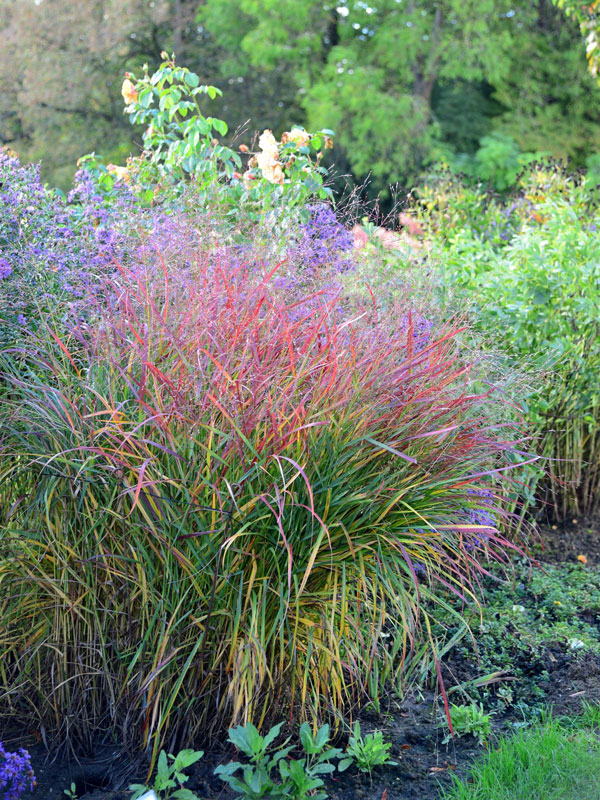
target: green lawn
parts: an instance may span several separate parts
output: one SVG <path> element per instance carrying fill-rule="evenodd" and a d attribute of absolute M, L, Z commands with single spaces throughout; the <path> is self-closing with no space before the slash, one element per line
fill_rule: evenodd
<path fill-rule="evenodd" d="M 555 720 L 548 718 L 532 728 L 501 740 L 496 749 L 490 751 L 480 762 L 473 766 L 466 782 L 456 780 L 454 788 L 440 796 L 445 800 L 600 800 L 600 706 L 588 707 L 580 717 Z"/>

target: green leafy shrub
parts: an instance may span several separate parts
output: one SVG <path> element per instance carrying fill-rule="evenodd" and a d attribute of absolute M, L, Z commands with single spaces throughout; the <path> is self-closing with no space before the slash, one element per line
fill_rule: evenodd
<path fill-rule="evenodd" d="M 502 342 L 515 370 L 529 369 L 533 377 L 525 401 L 527 417 L 547 472 L 532 475 L 532 485 L 537 484 L 537 498 L 550 507 L 557 519 L 596 513 L 600 502 L 600 400 L 597 378 L 600 373 L 600 273 L 597 268 L 600 257 L 600 240 L 597 233 L 600 217 L 596 195 L 587 181 L 568 178 L 561 169 L 539 168 L 526 176 L 520 194 L 505 210 L 511 221 L 500 243 L 483 233 L 498 209 L 484 210 L 484 196 L 476 190 L 457 188 L 436 203 L 430 200 L 438 251 L 435 257 L 440 270 L 442 294 L 473 305 L 479 330 Z M 484 222 L 470 227 L 471 217 Z"/>
<path fill-rule="evenodd" d="M 222 93 L 215 87 L 201 84 L 198 76 L 163 53 L 165 60 L 152 75 L 145 64 L 141 79 L 129 72 L 123 83 L 122 93 L 131 124 L 144 126 L 142 155 L 129 158 L 126 166 L 106 165 L 94 154 L 82 157 L 78 164 L 94 177 L 100 189 L 110 202 L 119 184 L 126 182 L 144 205 L 159 203 L 168 205 L 181 196 L 186 187 L 193 187 L 197 200 L 220 215 L 221 225 L 227 218 L 233 226 L 241 207 L 248 219 L 278 222 L 284 212 L 296 209 L 301 212 L 311 199 L 325 201 L 331 199 L 331 189 L 324 185 L 325 168 L 321 164 L 323 149 L 332 146 L 333 131 L 325 130 L 312 134 L 294 126 L 277 141 L 270 130 L 264 131 L 258 141 L 258 149 L 254 155 L 243 145 L 238 152 L 218 140 L 227 134 L 227 124 L 221 119 L 203 114 L 199 99 L 214 99 Z M 245 172 L 240 152 L 248 155 Z"/>
<path fill-rule="evenodd" d="M 521 152 L 517 144 L 512 137 L 497 132 L 484 136 L 480 141 L 478 150 L 473 156 L 463 155 L 454 158 L 452 166 L 474 179 L 489 184 L 497 191 L 503 192 L 516 184 L 519 175 L 527 164 L 544 157 L 543 153 Z"/>
<path fill-rule="evenodd" d="M 520 204 L 514 200 L 507 207 L 500 195 L 480 183 L 471 183 L 447 168 L 437 167 L 418 188 L 418 202 L 414 208 L 429 236 L 435 236 L 437 240 L 453 247 L 482 248 L 486 251 L 490 246 L 498 248 L 506 244 L 521 227 Z"/>

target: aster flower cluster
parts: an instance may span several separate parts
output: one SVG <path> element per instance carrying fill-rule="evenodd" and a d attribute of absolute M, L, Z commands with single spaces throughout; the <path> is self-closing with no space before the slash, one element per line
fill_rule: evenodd
<path fill-rule="evenodd" d="M 114 203 L 111 210 L 104 207 L 103 200 L 87 177 L 81 173 L 75 187 L 67 199 L 43 186 L 38 165 L 31 164 L 23 165 L 5 151 L 0 150 L 0 323 L 3 344 L 14 340 L 16 331 L 34 319 L 40 310 L 69 309 L 78 304 L 94 284 L 95 276 L 119 253 L 119 238 L 114 218 L 130 208 L 130 200 L 124 193 L 124 201 Z"/>
<path fill-rule="evenodd" d="M 509 206 L 502 208 L 492 205 L 484 218 L 487 222 L 487 226 L 482 229 L 481 234 L 483 239 L 489 241 L 495 245 L 502 245 L 511 241 L 521 228 L 524 216 L 530 216 L 534 210 L 533 204 L 526 198 L 522 198 Z"/>
<path fill-rule="evenodd" d="M 291 256 L 293 260 L 301 262 L 304 266 L 313 269 L 324 266 L 328 266 L 339 272 L 348 271 L 352 266 L 350 255 L 353 248 L 353 238 L 351 233 L 340 223 L 331 207 L 324 203 L 308 205 L 309 220 L 300 224 L 299 229 L 300 235 L 298 240 L 293 246 Z"/>
<path fill-rule="evenodd" d="M 0 279 L 4 279 L 9 277 L 12 273 L 13 269 L 8 259 L 4 258 L 0 258 Z"/>
<path fill-rule="evenodd" d="M 90 242 L 98 246 L 99 250 L 114 255 L 116 250 L 117 235 L 116 231 L 126 216 L 136 213 L 138 206 L 138 200 L 132 191 L 124 181 L 118 179 L 116 187 L 110 198 L 102 192 L 89 170 L 79 170 L 75 175 L 73 187 L 67 197 L 68 208 L 71 214 L 73 223 L 79 224 L 82 232 L 88 236 Z"/>
<path fill-rule="evenodd" d="M 35 777 L 32 769 L 30 753 L 22 748 L 16 752 L 5 751 L 4 745 L 0 741 L 0 792 L 3 792 L 1 800 L 18 800 L 25 791 L 32 791 L 35 785 Z"/>
<path fill-rule="evenodd" d="M 434 322 L 418 310 L 413 309 L 410 314 L 402 315 L 400 329 L 412 332 L 412 346 L 415 352 L 419 352 L 424 350 L 431 344 L 432 338 L 432 332 L 434 328 Z"/>
<path fill-rule="evenodd" d="M 489 541 L 491 530 L 495 530 L 497 526 L 497 522 L 492 492 L 485 489 L 467 489 L 468 494 L 473 496 L 474 500 L 474 505 L 467 510 L 468 521 L 470 525 L 481 526 L 481 530 L 471 537 L 471 541 L 466 546 L 466 550 L 471 550 L 475 547 L 479 547 Z"/>

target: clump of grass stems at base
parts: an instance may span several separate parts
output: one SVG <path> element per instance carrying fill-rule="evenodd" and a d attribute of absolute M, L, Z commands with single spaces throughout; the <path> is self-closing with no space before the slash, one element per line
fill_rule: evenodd
<path fill-rule="evenodd" d="M 464 782 L 453 776 L 454 787 L 440 796 L 442 800 L 596 800 L 600 797 L 600 708 L 591 706 L 578 718 L 554 719 L 550 716 L 532 728 L 500 740 L 497 747 L 471 769 L 468 781 Z"/>
<path fill-rule="evenodd" d="M 400 680 L 431 651 L 430 621 L 423 599 L 441 602 L 448 591 L 471 598 L 485 558 L 505 559 L 511 546 L 498 529 L 509 522 L 492 480 L 515 460 L 511 440 L 520 438 L 512 423 L 502 429 L 491 413 L 497 395 L 473 392 L 455 328 L 417 337 L 406 300 L 382 314 L 374 302 L 350 308 L 331 294 L 285 299 L 270 288 L 278 267 L 250 270 L 207 254 L 189 272 L 158 260 L 108 281 L 95 320 L 60 338 L 49 327 L 25 348 L 2 355 L 2 379 L 11 387 L 1 420 L 0 669 L 4 712 L 33 721 L 49 738 L 83 747 L 116 730 L 124 742 L 157 752 L 221 732 L 232 723 L 269 721 L 271 716 L 340 721 L 368 692 L 375 696 L 389 679 Z"/>

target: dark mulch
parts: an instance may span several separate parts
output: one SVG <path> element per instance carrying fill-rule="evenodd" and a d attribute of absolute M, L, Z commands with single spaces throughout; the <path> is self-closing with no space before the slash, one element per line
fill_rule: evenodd
<path fill-rule="evenodd" d="M 534 548 L 534 553 L 539 560 L 546 563 L 556 564 L 577 562 L 579 556 L 585 556 L 588 565 L 593 568 L 600 567 L 600 518 L 586 524 L 583 520 L 572 519 L 567 524 L 547 526 L 541 530 L 541 546 Z"/>
<path fill-rule="evenodd" d="M 451 774 L 464 776 L 473 760 L 482 754 L 482 748 L 469 736 L 442 746 L 443 731 L 438 727 L 435 713 L 439 717 L 441 705 L 433 690 L 423 690 L 403 699 L 388 697 L 388 706 L 383 714 L 366 713 L 361 716 L 362 731 L 382 729 L 386 740 L 393 743 L 391 753 L 398 766 L 377 770 L 371 782 L 363 775 L 350 772 L 335 775 L 328 787 L 330 798 L 337 800 L 439 800 L 439 785 L 449 785 Z M 58 763 L 49 761 L 43 748 L 32 736 L 5 732 L 6 747 L 25 746 L 31 752 L 38 784 L 30 798 L 64 798 L 64 790 L 74 783 L 79 800 L 129 800 L 128 783 L 144 777 L 115 747 L 100 747 L 92 759 Z M 558 643 L 548 642 L 542 658 L 533 658 L 527 666 L 532 678 L 538 680 L 556 714 L 580 712 L 582 701 L 600 701 L 600 656 L 590 652 L 577 656 Z M 600 524 L 586 525 L 577 521 L 564 526 L 550 526 L 542 530 L 541 547 L 535 548 L 534 553 L 541 563 L 557 564 L 577 561 L 579 556 L 584 555 L 590 568 L 600 566 Z M 206 800 L 225 800 L 231 796 L 212 772 L 215 766 L 232 758 L 233 751 L 209 752 L 192 773 L 187 786 Z M 477 664 L 454 653 L 450 655 L 444 669 L 446 687 L 477 677 Z M 510 706 L 506 712 L 493 717 L 494 733 L 499 734 L 510 730 L 516 714 Z"/>

